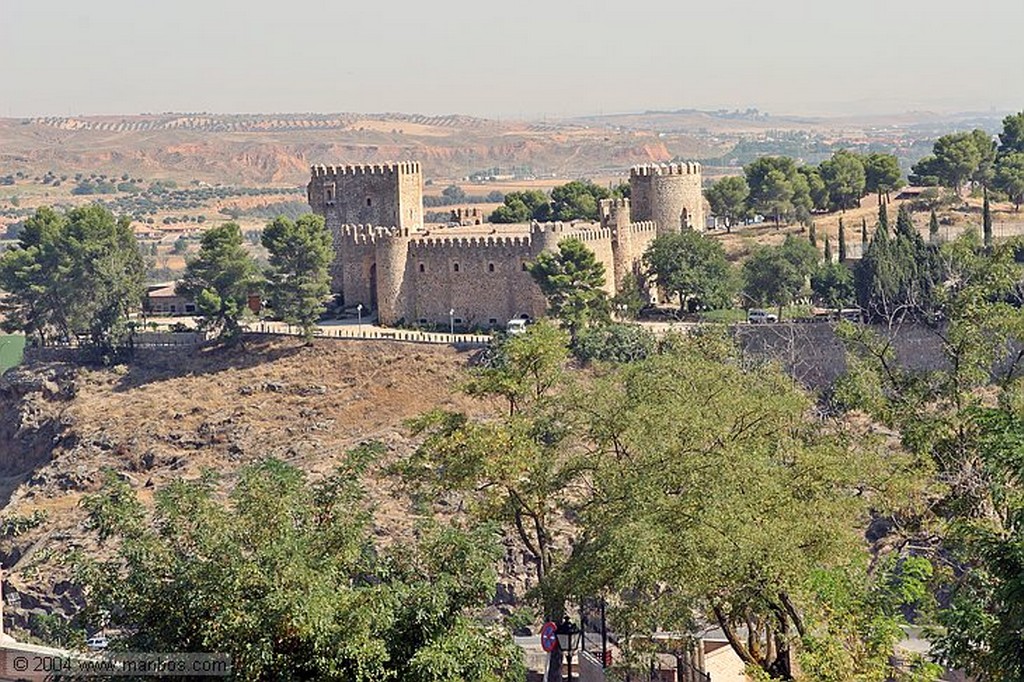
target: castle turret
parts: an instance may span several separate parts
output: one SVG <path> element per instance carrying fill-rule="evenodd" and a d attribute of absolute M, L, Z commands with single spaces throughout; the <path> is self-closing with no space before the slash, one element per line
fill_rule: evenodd
<path fill-rule="evenodd" d="M 375 244 L 375 263 L 370 277 L 375 280 L 376 301 L 379 323 L 393 327 L 404 320 L 408 321 L 407 303 L 409 297 L 404 285 L 407 281 L 407 272 L 410 236 L 410 230 L 402 228 L 395 228 L 391 230 L 379 230 Z"/>
<path fill-rule="evenodd" d="M 613 268 L 613 285 L 615 292 L 620 289 L 627 275 L 632 273 L 636 259 L 634 255 L 631 222 L 631 199 L 617 198 L 601 200 L 599 206 L 599 212 L 602 228 L 611 230 L 612 238 Z"/>
<path fill-rule="evenodd" d="M 636 166 L 631 171 L 630 177 L 632 220 L 656 222 L 659 235 L 677 232 L 686 227 L 700 230 L 704 229 L 704 217 L 701 168 L 697 162 Z"/>

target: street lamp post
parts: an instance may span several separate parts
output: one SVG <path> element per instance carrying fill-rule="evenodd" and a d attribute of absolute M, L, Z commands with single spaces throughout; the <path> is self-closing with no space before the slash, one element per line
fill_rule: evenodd
<path fill-rule="evenodd" d="M 361 322 L 361 315 L 363 308 L 363 306 L 360 302 L 357 306 L 358 324 L 357 328 L 360 336 L 362 335 Z"/>
<path fill-rule="evenodd" d="M 449 310 L 450 326 L 450 334 L 453 340 L 454 338 L 454 312 L 455 314 L 454 308 Z"/>
<path fill-rule="evenodd" d="M 572 655 L 579 648 L 583 633 L 580 630 L 570 619 L 566 614 L 556 630 L 556 635 L 560 650 L 565 653 L 567 666 L 568 677 L 568 681 L 572 682 Z"/>

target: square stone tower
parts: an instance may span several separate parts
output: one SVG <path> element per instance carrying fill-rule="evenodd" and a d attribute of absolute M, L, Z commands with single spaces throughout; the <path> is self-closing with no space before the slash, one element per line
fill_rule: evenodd
<path fill-rule="evenodd" d="M 333 166 L 311 166 L 311 179 L 307 187 L 307 197 L 313 212 L 324 216 L 328 227 L 335 228 L 344 225 L 370 225 L 378 227 L 394 227 L 417 231 L 423 227 L 422 174 L 419 162 L 401 162 L 403 163 Z"/>

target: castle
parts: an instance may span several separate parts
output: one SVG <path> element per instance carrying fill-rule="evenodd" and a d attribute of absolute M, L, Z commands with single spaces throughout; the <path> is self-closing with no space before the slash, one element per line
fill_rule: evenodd
<path fill-rule="evenodd" d="M 335 257 L 332 269 L 332 290 L 342 296 L 347 307 L 360 304 L 377 311 L 379 322 L 385 325 L 458 325 L 464 328 L 502 328 L 510 318 L 526 315 L 535 318 L 544 315 L 547 303 L 526 268 L 541 252 L 555 250 L 559 242 L 570 237 L 582 240 L 605 266 L 607 292 L 614 295 L 630 273 L 637 273 L 644 250 L 657 235 L 705 225 L 699 163 L 636 166 L 630 172 L 630 199 L 611 199 L 600 201 L 600 222 L 515 225 L 480 224 L 478 220 L 461 220 L 463 226 L 424 229 L 421 164 L 414 162 L 377 165 L 313 166 L 306 196 L 313 212 L 323 217 L 334 238 Z"/>

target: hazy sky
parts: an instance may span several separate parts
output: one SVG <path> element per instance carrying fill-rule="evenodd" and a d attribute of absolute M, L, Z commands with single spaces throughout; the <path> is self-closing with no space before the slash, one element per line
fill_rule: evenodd
<path fill-rule="evenodd" d="M 56 115 L 177 111 L 248 112 L 423 112 L 515 117 L 685 108 L 756 107 L 776 113 L 896 112 L 916 108 L 939 110 L 1021 109 L 1024 105 L 1024 0 L 771 0 L 651 0 L 580 2 L 573 0 L 441 0 L 413 2 L 408 0 L 246 0 L 0 0 L 0 116 Z"/>

